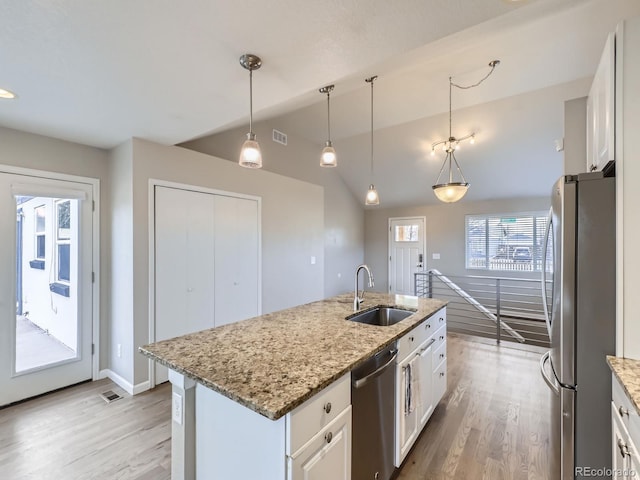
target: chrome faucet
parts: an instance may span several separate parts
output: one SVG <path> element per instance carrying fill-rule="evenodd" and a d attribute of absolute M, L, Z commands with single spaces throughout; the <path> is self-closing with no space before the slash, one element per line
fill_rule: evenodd
<path fill-rule="evenodd" d="M 368 276 L 368 282 L 369 288 L 374 288 L 374 281 L 373 276 L 369 268 L 366 264 L 362 264 L 357 267 L 355 274 L 355 280 L 354 303 L 354 311 L 359 311 L 360 307 L 363 302 L 364 298 L 364 287 L 363 287 L 361 295 L 358 294 L 359 286 L 358 287 L 359 278 L 359 274 L 360 270 L 364 269 Z"/>

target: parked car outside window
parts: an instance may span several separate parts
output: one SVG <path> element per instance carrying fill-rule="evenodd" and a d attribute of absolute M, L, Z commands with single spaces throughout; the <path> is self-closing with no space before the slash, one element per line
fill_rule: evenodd
<path fill-rule="evenodd" d="M 513 252 L 513 262 L 531 262 L 532 259 L 531 250 L 529 247 L 516 247 Z"/>

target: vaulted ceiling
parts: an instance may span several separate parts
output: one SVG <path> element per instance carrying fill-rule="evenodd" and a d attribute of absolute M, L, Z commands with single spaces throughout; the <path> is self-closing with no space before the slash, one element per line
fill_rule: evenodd
<path fill-rule="evenodd" d="M 454 135 L 478 130 L 476 154 L 460 154 L 463 170 L 479 196 L 496 195 L 492 185 L 478 179 L 481 172 L 509 171 L 509 162 L 524 161 L 531 169 L 512 174 L 529 180 L 545 162 L 559 162 L 549 146 L 562 132 L 558 132 L 558 102 L 585 94 L 606 37 L 620 19 L 640 14 L 638 0 L 366 0 L 290 0 L 186 1 L 156 0 L 85 2 L 73 0 L 33 0 L 26 2 L 5 2 L 0 20 L 0 85 L 17 93 L 18 99 L 0 101 L 0 125 L 108 149 L 134 136 L 169 145 L 240 126 L 247 122 L 247 72 L 238 65 L 238 57 L 247 51 L 262 56 L 263 66 L 254 76 L 254 119 L 276 118 L 284 130 L 323 145 L 325 138 L 326 104 L 316 89 L 329 83 L 337 84 L 332 99 L 332 135 L 343 161 L 338 170 L 354 193 L 360 195 L 362 171 L 368 166 L 369 92 L 363 81 L 368 75 L 379 74 L 375 92 L 377 141 L 376 156 L 380 177 L 390 181 L 381 192 L 393 203 L 421 203 L 421 198 L 401 193 L 417 189 L 406 181 L 419 178 L 424 189 L 440 166 L 441 158 L 424 160 L 430 144 L 447 136 L 448 78 L 451 74 L 462 84 L 485 74 L 487 62 L 495 58 L 502 60 L 494 75 L 478 88 L 454 92 Z M 489 150 L 490 145 L 510 146 L 509 153 Z M 547 132 L 537 131 L 545 123 Z"/>

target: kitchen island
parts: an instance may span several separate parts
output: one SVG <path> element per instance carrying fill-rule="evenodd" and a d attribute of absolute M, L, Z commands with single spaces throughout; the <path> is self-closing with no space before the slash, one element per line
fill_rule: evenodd
<path fill-rule="evenodd" d="M 169 368 L 173 391 L 172 414 L 172 478 L 246 478 L 288 478 L 291 467 L 286 460 L 309 439 L 309 435 L 337 419 L 350 408 L 348 373 L 377 352 L 403 336 L 447 304 L 439 300 L 367 292 L 362 311 L 377 306 L 393 306 L 415 312 L 397 324 L 383 327 L 347 321 L 346 317 L 353 315 L 353 295 L 345 294 L 236 323 L 140 347 L 141 353 Z M 319 399 L 325 411 L 322 418 L 309 417 L 299 407 L 311 403 L 328 391 L 336 399 L 331 413 L 331 402 Z M 350 450 L 350 439 L 346 434 L 330 436 Z"/>

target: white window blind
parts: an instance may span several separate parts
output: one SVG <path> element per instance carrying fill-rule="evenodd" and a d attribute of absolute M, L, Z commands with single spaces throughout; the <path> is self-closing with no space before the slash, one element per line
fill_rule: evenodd
<path fill-rule="evenodd" d="M 542 251 L 547 216 L 546 212 L 534 212 L 499 215 L 466 215 L 465 220 L 466 244 L 466 268 L 473 269 L 514 271 L 541 271 Z"/>

